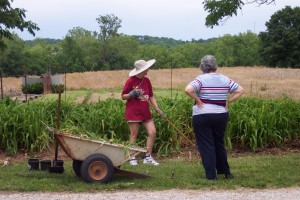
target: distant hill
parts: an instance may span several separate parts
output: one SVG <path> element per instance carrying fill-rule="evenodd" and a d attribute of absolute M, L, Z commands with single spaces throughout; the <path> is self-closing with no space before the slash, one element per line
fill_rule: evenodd
<path fill-rule="evenodd" d="M 157 45 L 167 47 L 173 47 L 187 43 L 191 42 L 192 43 L 204 43 L 209 42 L 216 39 L 218 38 L 213 38 L 205 40 L 201 39 L 197 40 L 193 39 L 191 41 L 187 41 L 177 40 L 172 38 L 162 37 L 156 37 L 144 35 L 133 35 L 129 37 L 132 37 L 136 39 L 140 42 L 141 45 Z M 47 44 L 56 44 L 60 42 L 62 40 L 58 39 L 42 38 L 38 38 L 34 40 L 26 40 L 27 43 L 32 46 L 35 42 L 42 41 Z"/>
<path fill-rule="evenodd" d="M 60 42 L 62 40 L 58 39 L 43 38 L 36 38 L 38 39 L 30 40 L 26 40 L 26 41 L 30 46 L 34 45 L 34 43 L 38 41 L 42 41 L 47 44 L 56 44 Z"/>
<path fill-rule="evenodd" d="M 136 35 L 132 35 L 132 37 L 137 38 L 135 39 L 139 40 L 141 45 L 157 45 L 169 47 L 172 47 L 180 45 L 191 42 L 194 43 L 204 43 L 209 42 L 216 39 L 217 38 L 213 38 L 205 40 L 201 39 L 197 40 L 187 41 L 177 40 L 172 38 L 160 37 L 155 37 L 144 35 L 145 36 Z"/>
<path fill-rule="evenodd" d="M 137 35 L 133 35 L 130 37 L 133 37 L 140 41 L 140 44 L 143 45 L 156 45 L 170 47 L 177 46 L 185 43 L 188 41 L 176 40 L 172 38 L 160 37 L 155 37 L 144 35 L 145 36 Z"/>

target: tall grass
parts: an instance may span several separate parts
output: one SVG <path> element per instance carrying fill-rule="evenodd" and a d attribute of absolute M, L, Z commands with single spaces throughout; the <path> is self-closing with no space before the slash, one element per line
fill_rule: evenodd
<path fill-rule="evenodd" d="M 53 113 L 53 108 L 57 105 L 53 102 L 29 102 L 26 104 L 22 104 L 16 101 L 13 101 L 8 98 L 4 100 L 0 101 L 0 108 L 1 112 L 0 117 L 0 142 L 1 148 L 3 148 L 9 153 L 16 153 L 18 150 L 23 149 L 31 151 L 36 150 L 42 150 L 47 144 L 49 140 L 49 135 L 45 133 L 44 128 L 41 122 L 45 122 L 52 125 L 55 119 Z"/>
<path fill-rule="evenodd" d="M 255 149 L 259 147 L 276 146 L 296 138 L 300 136 L 300 129 L 299 125 L 300 121 L 300 112 L 299 114 L 300 105 L 300 101 L 294 101 L 288 98 L 283 98 L 279 100 L 268 100 L 253 98 L 244 98 L 233 104 L 230 109 L 230 119 L 227 130 L 226 140 L 229 147 L 232 147 L 231 141 L 241 147 Z"/>
<path fill-rule="evenodd" d="M 249 98 L 243 98 L 230 105 L 230 118 L 225 139 L 227 147 L 231 149 L 236 147 L 248 149 L 254 149 L 262 147 L 275 146 L 279 146 L 300 136 L 300 102 L 287 98 L 283 98 L 279 100 L 272 100 Z M 44 149 L 53 138 L 45 131 L 44 123 L 51 127 L 55 127 L 57 107 L 57 100 L 41 101 L 31 101 L 24 104 L 8 99 L 0 100 L 0 147 L 8 153 L 15 154 L 18 150 L 35 151 L 39 151 Z M 111 98 L 104 101 L 88 104 L 78 104 L 67 101 L 62 101 L 61 108 L 61 127 L 62 131 L 93 139 L 103 139 L 118 143 L 121 142 L 126 143 L 129 139 L 129 132 L 127 123 L 124 119 L 125 105 L 124 101 Z M 158 103 L 163 111 L 167 114 L 167 118 L 182 132 L 191 140 L 195 140 L 191 124 L 191 109 L 193 102 L 189 99 L 185 97 L 178 97 L 174 99 L 162 98 L 157 98 Z M 159 156 L 168 155 L 175 150 L 179 151 L 184 147 L 189 146 L 189 144 L 182 135 L 176 132 L 173 127 L 163 119 L 158 117 L 152 110 L 157 131 L 157 140 L 156 138 L 154 149 Z M 141 128 L 138 138 L 138 145 L 144 146 L 147 135 L 145 130 Z"/>

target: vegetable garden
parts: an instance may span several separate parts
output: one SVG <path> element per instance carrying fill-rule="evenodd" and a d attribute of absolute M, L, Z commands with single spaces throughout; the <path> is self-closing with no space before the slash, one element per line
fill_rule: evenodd
<path fill-rule="evenodd" d="M 226 144 L 228 149 L 232 149 L 236 147 L 251 150 L 273 146 L 279 147 L 285 143 L 299 138 L 300 134 L 300 102 L 289 98 L 273 99 L 266 99 L 245 97 L 230 105 L 230 119 L 227 130 L 226 137 Z M 0 101 L 0 145 L 2 150 L 11 154 L 16 154 L 19 150 L 34 151 L 41 151 L 47 148 L 47 146 L 53 139 L 45 130 L 45 125 L 55 128 L 57 107 L 57 100 L 28 101 L 26 104 L 6 98 Z M 125 102 L 118 99 L 111 98 L 88 104 L 80 104 L 68 101 L 63 101 L 61 107 L 61 128 L 63 131 L 93 139 L 99 139 L 121 144 L 128 145 L 129 130 L 124 118 Z M 192 103 L 190 99 L 183 97 L 177 97 L 173 99 L 162 97 L 156 97 L 160 106 L 167 114 L 168 119 L 191 140 L 194 141 L 194 137 L 191 124 L 191 107 Z M 189 145 L 181 135 L 176 132 L 173 127 L 153 113 L 154 118 L 157 130 L 157 137 L 154 148 L 158 156 L 167 156 Z M 143 146 L 147 135 L 144 130 L 138 137 L 139 145 Z"/>

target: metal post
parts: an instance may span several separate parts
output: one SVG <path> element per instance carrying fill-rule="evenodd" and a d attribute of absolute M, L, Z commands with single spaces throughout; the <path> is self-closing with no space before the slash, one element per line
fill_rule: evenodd
<path fill-rule="evenodd" d="M 1 99 L 3 99 L 3 85 L 2 78 L 2 74 L 0 74 L 1 84 Z"/>
<path fill-rule="evenodd" d="M 67 88 L 66 81 L 66 65 L 64 66 L 65 78 L 64 88 L 65 94 L 65 102 L 66 100 L 66 92 Z"/>
<path fill-rule="evenodd" d="M 171 100 L 172 98 L 172 70 L 173 62 L 173 58 L 171 58 Z"/>
<path fill-rule="evenodd" d="M 171 64 L 171 100 L 172 98 L 172 65 L 174 64 Z"/>
<path fill-rule="evenodd" d="M 1 99 L 3 99 L 3 88 L 2 75 L 2 71 L 1 62 L 1 58 L 0 60 L 0 75 L 1 79 L 0 77 L 1 81 Z"/>
<path fill-rule="evenodd" d="M 25 87 L 27 88 L 27 78 L 26 80 L 27 76 L 25 75 L 24 74 L 25 82 Z M 26 88 L 25 96 L 25 100 L 27 103 L 27 98 L 28 88 L 27 90 Z"/>

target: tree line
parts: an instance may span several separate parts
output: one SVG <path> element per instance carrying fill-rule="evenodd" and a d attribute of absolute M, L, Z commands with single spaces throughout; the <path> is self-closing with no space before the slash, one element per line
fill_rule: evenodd
<path fill-rule="evenodd" d="M 200 58 L 207 54 L 212 54 L 216 56 L 219 62 L 218 66 L 249 66 L 260 65 L 260 56 L 258 51 L 260 41 L 257 35 L 251 32 L 240 34 L 235 36 L 227 35 L 214 40 L 204 41 L 177 41 L 173 39 L 144 36 L 133 36 L 119 35 L 111 38 L 105 41 L 101 40 L 91 32 L 79 27 L 76 27 L 69 31 L 68 35 L 63 40 L 41 39 L 36 39 L 32 41 L 24 41 L 15 35 L 13 40 L 5 40 L 7 48 L 0 56 L 0 67 L 4 75 L 11 75 L 15 76 L 29 74 L 34 74 L 39 75 L 49 70 L 53 73 L 76 72 L 107 70 L 113 70 L 132 69 L 134 61 L 138 59 L 150 59 L 155 58 L 157 61 L 153 67 L 154 69 L 173 68 L 182 68 L 199 66 Z"/>
<path fill-rule="evenodd" d="M 293 68 L 300 67 L 300 7 L 292 8 L 288 6 L 287 7 L 273 14 L 270 20 L 266 24 L 267 30 L 258 34 L 249 31 L 235 35 L 225 35 L 221 37 L 204 40 L 181 41 L 170 38 L 165 38 L 146 36 L 131 36 L 118 33 L 122 20 L 112 14 L 108 15 L 100 16 L 96 19 L 99 25 L 99 32 L 86 30 L 80 27 L 75 27 L 68 31 L 67 35 L 61 40 L 47 39 L 38 38 L 31 41 L 25 41 L 20 38 L 16 34 L 12 34 L 10 38 L 2 38 L 2 42 L 5 44 L 6 48 L 1 50 L 0 61 L 0 71 L 2 75 L 12 76 L 29 75 L 35 74 L 39 75 L 48 71 L 54 73 L 94 71 L 105 70 L 113 70 L 132 69 L 134 61 L 138 59 L 150 59 L 155 58 L 157 61 L 153 68 L 156 69 L 171 68 L 182 68 L 198 66 L 201 58 L 207 54 L 213 54 L 217 59 L 219 67 L 225 66 L 229 67 L 240 66 L 256 66 L 261 65 L 273 67 L 289 67 Z"/>

